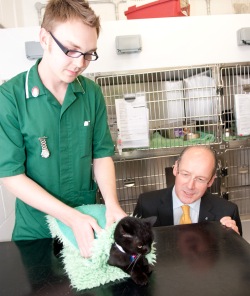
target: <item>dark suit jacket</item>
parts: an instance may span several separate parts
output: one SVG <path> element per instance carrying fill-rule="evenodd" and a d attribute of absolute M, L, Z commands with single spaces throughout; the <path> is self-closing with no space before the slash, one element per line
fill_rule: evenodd
<path fill-rule="evenodd" d="M 173 213 L 172 191 L 173 187 L 168 188 L 144 193 L 139 196 L 137 204 L 134 211 L 134 215 L 144 218 L 152 216 L 157 216 L 156 224 L 155 222 L 154 227 L 161 226 L 169 226 L 174 224 Z M 220 221 L 221 218 L 225 216 L 230 216 L 236 223 L 238 227 L 240 233 L 242 236 L 242 227 L 239 213 L 237 205 L 231 202 L 219 197 L 213 196 L 211 193 L 207 192 L 202 196 L 201 201 L 198 222 L 205 221 Z"/>

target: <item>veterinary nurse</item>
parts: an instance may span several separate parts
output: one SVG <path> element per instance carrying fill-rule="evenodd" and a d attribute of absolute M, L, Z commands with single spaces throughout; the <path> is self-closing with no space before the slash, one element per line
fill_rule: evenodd
<path fill-rule="evenodd" d="M 108 226 L 126 215 L 119 205 L 116 193 L 114 165 L 111 157 L 114 151 L 113 144 L 108 127 L 105 103 L 100 87 L 90 80 L 79 75 L 86 69 L 90 62 L 94 62 L 98 57 L 97 52 L 97 40 L 100 28 L 99 20 L 86 2 L 78 0 L 52 0 L 48 2 L 40 32 L 40 42 L 44 52 L 43 57 L 27 72 L 19 74 L 1 86 L 0 91 L 0 136 L 1 140 L 0 153 L 0 176 L 4 185 L 18 197 L 16 201 L 16 219 L 13 234 L 13 240 L 24 240 L 50 237 L 45 216 L 50 214 L 72 228 L 82 255 L 88 258 L 91 254 L 91 245 L 94 238 L 93 231 L 100 232 L 100 227 L 92 217 L 80 213 L 72 208 L 84 204 L 94 204 L 98 184 L 104 198 L 106 206 L 106 217 Z"/>

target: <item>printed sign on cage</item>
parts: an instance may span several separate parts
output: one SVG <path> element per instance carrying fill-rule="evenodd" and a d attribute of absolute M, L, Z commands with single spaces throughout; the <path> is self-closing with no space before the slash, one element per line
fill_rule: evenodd
<path fill-rule="evenodd" d="M 128 94 L 124 95 L 124 98 L 115 100 L 116 111 L 117 117 L 117 125 L 118 127 L 120 140 L 122 144 L 122 148 L 134 148 L 149 147 L 149 111 L 147 107 L 146 101 L 146 97 L 145 93 L 137 93 L 135 94 Z"/>

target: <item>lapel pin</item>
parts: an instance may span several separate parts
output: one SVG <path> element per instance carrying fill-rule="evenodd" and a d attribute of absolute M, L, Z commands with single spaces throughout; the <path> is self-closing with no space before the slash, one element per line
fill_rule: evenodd
<path fill-rule="evenodd" d="M 33 97 L 37 97 L 38 96 L 40 92 L 38 87 L 36 86 L 33 87 L 31 92 Z"/>

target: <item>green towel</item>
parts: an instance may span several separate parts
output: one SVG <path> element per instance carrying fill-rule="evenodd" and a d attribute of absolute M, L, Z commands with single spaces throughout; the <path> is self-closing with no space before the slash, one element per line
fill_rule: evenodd
<path fill-rule="evenodd" d="M 201 144 L 208 144 L 214 142 L 215 138 L 213 134 L 203 133 L 205 132 L 200 132 L 200 138 L 188 140 L 184 140 L 183 137 L 179 138 L 171 139 L 163 137 L 159 132 L 155 132 L 152 136 L 150 143 L 150 148 L 155 148 L 174 147 L 185 146 Z"/>
<path fill-rule="evenodd" d="M 114 241 L 113 235 L 117 223 L 112 224 L 109 228 L 103 230 L 100 234 L 96 235 L 93 245 L 92 254 L 93 254 L 91 258 L 83 258 L 80 254 L 75 238 L 71 229 L 60 221 L 50 216 L 47 216 L 48 224 L 53 238 L 57 237 L 63 244 L 63 248 L 61 254 L 63 260 L 64 268 L 70 279 L 72 287 L 78 290 L 89 289 L 105 284 L 109 282 L 123 279 L 129 277 L 129 275 L 117 267 L 111 266 L 107 264 L 111 246 Z M 100 226 L 104 229 L 106 222 L 105 218 L 106 206 L 97 204 L 95 205 L 85 205 L 75 208 L 85 214 L 87 214 L 95 218 Z M 150 254 L 146 255 L 150 264 L 154 264 L 156 260 L 155 247 L 153 246 Z"/>

